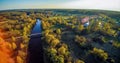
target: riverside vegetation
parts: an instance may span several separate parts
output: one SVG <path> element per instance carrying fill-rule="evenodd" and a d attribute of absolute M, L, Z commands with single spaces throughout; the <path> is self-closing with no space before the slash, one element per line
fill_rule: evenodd
<path fill-rule="evenodd" d="M 120 12 L 111 11 L 95 10 L 83 10 L 65 9 L 67 10 L 61 9 L 33 9 L 35 10 L 29 9 L 23 9 L 21 10 L 14 10 L 4 11 L 0 11 L 0 63 L 26 63 L 27 51 L 29 40 L 30 38 L 27 36 L 31 34 L 30 33 L 32 29 L 35 24 L 36 20 L 36 18 L 41 20 L 42 24 L 42 36 L 41 38 L 43 42 L 42 41 L 42 45 L 44 52 L 44 63 L 120 63 L 120 53 L 119 55 L 120 49 Z"/>

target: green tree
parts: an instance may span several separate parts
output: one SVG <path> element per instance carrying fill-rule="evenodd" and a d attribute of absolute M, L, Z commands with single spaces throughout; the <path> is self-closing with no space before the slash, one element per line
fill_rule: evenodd
<path fill-rule="evenodd" d="M 83 36 L 77 36 L 79 35 L 75 36 L 75 41 L 79 43 L 85 43 L 86 42 L 86 38 Z"/>
<path fill-rule="evenodd" d="M 78 59 L 74 62 L 77 63 L 86 63 L 83 61 Z"/>
<path fill-rule="evenodd" d="M 61 42 L 57 39 L 53 39 L 51 42 L 51 46 L 54 47 L 59 43 Z"/>
<path fill-rule="evenodd" d="M 61 34 L 61 29 L 57 29 L 56 32 L 57 34 Z"/>
<path fill-rule="evenodd" d="M 57 59 L 55 63 L 64 63 L 64 56 L 60 55 L 56 57 L 58 58 L 55 59 Z"/>
<path fill-rule="evenodd" d="M 50 44 L 53 39 L 55 39 L 54 35 L 50 34 L 49 34 L 45 36 L 45 39 L 48 44 Z"/>
<path fill-rule="evenodd" d="M 62 55 L 64 55 L 66 52 L 66 48 L 62 46 L 59 48 L 58 49 L 58 53 Z"/>
<path fill-rule="evenodd" d="M 81 23 L 78 27 L 78 30 L 81 31 L 85 28 L 84 27 Z"/>
<path fill-rule="evenodd" d="M 96 48 L 92 48 L 94 49 L 90 52 L 99 58 L 105 61 L 107 58 L 108 60 L 108 55 L 104 50 Z"/>
<path fill-rule="evenodd" d="M 10 44 L 12 45 L 12 49 L 15 50 L 17 47 L 17 45 L 13 42 Z"/>
<path fill-rule="evenodd" d="M 24 60 L 19 56 L 16 57 L 17 63 L 24 63 Z"/>

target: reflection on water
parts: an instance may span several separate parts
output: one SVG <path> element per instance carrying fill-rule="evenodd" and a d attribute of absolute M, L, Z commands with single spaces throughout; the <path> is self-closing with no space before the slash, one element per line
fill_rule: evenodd
<path fill-rule="evenodd" d="M 31 33 L 33 34 L 34 33 L 40 33 L 41 31 L 41 23 L 40 19 L 37 19 L 37 21 Z"/>

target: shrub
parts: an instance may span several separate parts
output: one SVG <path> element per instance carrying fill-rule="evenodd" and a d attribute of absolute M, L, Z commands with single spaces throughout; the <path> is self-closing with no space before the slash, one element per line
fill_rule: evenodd
<path fill-rule="evenodd" d="M 55 56 L 57 54 L 57 50 L 54 48 L 48 48 L 47 51 L 48 56 Z"/>
<path fill-rule="evenodd" d="M 17 59 L 17 63 L 24 63 L 24 62 L 20 56 L 17 56 L 16 59 Z"/>
<path fill-rule="evenodd" d="M 18 52 L 18 56 L 21 56 L 19 57 L 24 58 L 26 55 L 27 54 L 23 51 L 19 50 Z"/>
<path fill-rule="evenodd" d="M 54 35 L 49 34 L 49 35 L 46 36 L 45 39 L 48 44 L 55 38 Z"/>
<path fill-rule="evenodd" d="M 62 46 L 58 49 L 58 53 L 64 55 L 66 52 L 66 48 Z"/>
<path fill-rule="evenodd" d="M 54 47 L 60 42 L 58 39 L 53 39 L 51 42 L 51 46 Z"/>
<path fill-rule="evenodd" d="M 108 60 L 108 55 L 104 50 L 96 48 L 92 48 L 94 49 L 91 51 L 92 55 L 93 53 L 95 57 L 96 56 L 101 59 L 105 61 L 107 58 Z"/>
<path fill-rule="evenodd" d="M 17 46 L 14 42 L 10 45 L 12 45 L 12 49 L 14 50 L 18 47 Z"/>
<path fill-rule="evenodd" d="M 57 56 L 57 60 L 56 63 L 64 63 L 64 56 Z"/>
<path fill-rule="evenodd" d="M 81 43 L 85 43 L 86 42 L 86 38 L 83 36 L 77 36 L 79 35 L 75 36 L 75 41 L 81 44 Z"/>
<path fill-rule="evenodd" d="M 86 63 L 83 61 L 78 59 L 74 62 L 77 63 Z"/>
<path fill-rule="evenodd" d="M 57 29 L 56 32 L 57 34 L 61 34 L 61 30 L 59 29 Z"/>
<path fill-rule="evenodd" d="M 115 48 L 120 48 L 120 43 L 118 42 L 113 42 L 113 46 L 117 47 Z"/>

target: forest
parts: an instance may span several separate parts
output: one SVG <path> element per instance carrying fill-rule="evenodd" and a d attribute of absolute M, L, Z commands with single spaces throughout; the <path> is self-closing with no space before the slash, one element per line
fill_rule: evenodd
<path fill-rule="evenodd" d="M 6 10 L 0 11 L 0 63 L 29 63 L 27 62 L 28 52 L 28 48 L 29 40 L 32 39 L 28 36 L 30 35 L 32 30 L 35 25 L 36 21 L 36 19 L 40 19 L 41 21 L 42 32 L 41 36 L 43 51 L 43 56 L 44 62 L 42 63 L 120 63 L 120 12 L 118 11 L 95 10 L 71 9 L 17 9 L 15 10 Z"/>

